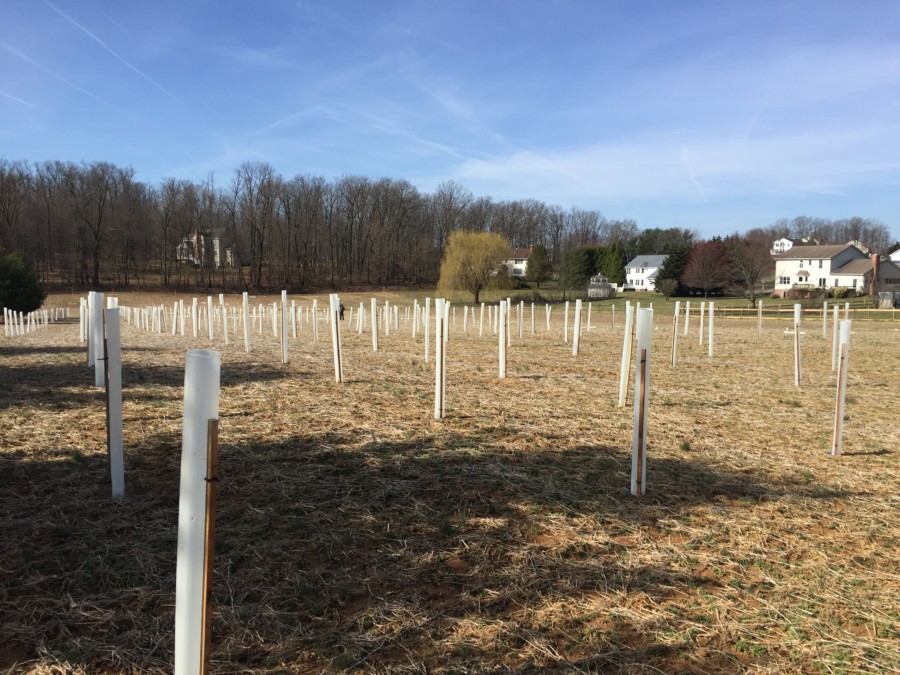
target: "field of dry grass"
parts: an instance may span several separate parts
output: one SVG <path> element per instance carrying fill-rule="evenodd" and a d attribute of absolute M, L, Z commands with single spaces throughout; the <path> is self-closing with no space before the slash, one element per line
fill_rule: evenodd
<path fill-rule="evenodd" d="M 242 344 L 148 333 L 123 325 L 126 499 L 110 499 L 103 393 L 94 387 L 75 319 L 0 344 L 0 672 L 169 672 L 173 661 L 175 561 L 184 357 L 187 348 L 212 346 L 222 352 L 219 490 L 214 590 L 212 671 L 311 673 L 350 670 L 373 672 L 884 672 L 900 670 L 900 429 L 896 417 L 900 323 L 857 321 L 853 325 L 843 457 L 829 456 L 835 400 L 830 344 L 815 321 L 804 328 L 802 388 L 793 384 L 792 341 L 782 333 L 787 324 L 768 320 L 761 340 L 754 320 L 718 319 L 715 358 L 698 346 L 696 313 L 675 369 L 670 368 L 671 312 L 657 316 L 652 367 L 647 496 L 638 499 L 623 493 L 629 482 L 632 408 L 616 408 L 623 311 L 619 300 L 617 329 L 610 328 L 608 305 L 597 306 L 576 358 L 562 339 L 562 309 L 555 308 L 549 334 L 539 307 L 536 335 L 513 336 L 507 380 L 498 380 L 496 338 L 463 331 L 459 315 L 448 346 L 447 419 L 433 421 L 434 372 L 405 322 L 372 353 L 370 336 L 344 328 L 345 383 L 335 384 L 326 325 L 317 344 L 306 329 L 290 345 L 290 362 L 284 366 L 270 329 L 246 355 Z M 141 306 L 173 297 L 120 295 L 120 305 Z M 58 296 L 49 303 L 78 305 L 76 296 Z M 369 296 L 345 296 L 347 308 Z"/>

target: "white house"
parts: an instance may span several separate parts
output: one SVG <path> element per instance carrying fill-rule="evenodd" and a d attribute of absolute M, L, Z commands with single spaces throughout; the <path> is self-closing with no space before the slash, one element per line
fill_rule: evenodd
<path fill-rule="evenodd" d="M 522 279 L 525 277 L 527 270 L 527 261 L 530 255 L 532 247 L 526 248 L 518 248 L 512 249 L 508 257 L 502 260 L 501 263 L 507 266 L 509 275 L 511 277 Z"/>
<path fill-rule="evenodd" d="M 889 254 L 889 258 L 892 262 L 900 264 L 900 249 L 897 249 L 897 250 Z"/>
<path fill-rule="evenodd" d="M 781 254 L 790 249 L 795 244 L 794 240 L 787 238 L 782 238 L 774 241 L 770 250 L 771 255 L 776 256 Z"/>
<path fill-rule="evenodd" d="M 872 282 L 877 272 L 877 287 L 882 290 L 900 290 L 900 267 L 890 260 L 881 261 L 877 254 L 870 257 L 852 243 L 842 245 L 794 246 L 776 258 L 776 274 L 775 294 L 783 297 L 790 291 L 811 291 L 817 288 L 843 288 L 855 290 L 857 294 L 869 294 L 872 290 Z"/>
<path fill-rule="evenodd" d="M 655 286 L 656 278 L 664 262 L 668 256 L 666 255 L 641 255 L 636 257 L 625 266 L 626 277 L 625 288 L 630 288 L 636 290 L 655 291 Z"/>

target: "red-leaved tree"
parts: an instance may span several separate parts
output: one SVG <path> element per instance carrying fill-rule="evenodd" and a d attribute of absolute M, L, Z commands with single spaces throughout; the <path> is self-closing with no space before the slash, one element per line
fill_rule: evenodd
<path fill-rule="evenodd" d="M 710 291 L 723 289 L 729 282 L 731 278 L 731 270 L 727 248 L 719 241 L 710 241 L 694 245 L 690 251 L 686 268 L 682 276 L 682 283 L 691 288 L 703 291 L 703 296 L 707 297 Z"/>

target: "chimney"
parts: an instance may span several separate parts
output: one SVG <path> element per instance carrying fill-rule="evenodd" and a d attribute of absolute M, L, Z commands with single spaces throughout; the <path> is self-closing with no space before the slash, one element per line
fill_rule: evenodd
<path fill-rule="evenodd" d="M 879 281 L 879 254 L 874 252 L 871 256 L 873 273 L 873 278 L 870 287 L 870 295 L 877 296 Z"/>

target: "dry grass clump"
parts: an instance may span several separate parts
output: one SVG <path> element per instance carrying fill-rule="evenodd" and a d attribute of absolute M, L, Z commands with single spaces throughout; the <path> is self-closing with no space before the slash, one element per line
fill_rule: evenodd
<path fill-rule="evenodd" d="M 616 408 L 622 317 L 620 300 L 618 329 L 610 329 L 608 305 L 594 304 L 593 331 L 584 334 L 578 358 L 562 340 L 562 311 L 553 310 L 553 333 L 545 333 L 541 306 L 535 336 L 513 337 L 507 380 L 497 379 L 496 337 L 463 332 L 459 314 L 448 345 L 448 419 L 432 420 L 434 372 L 405 322 L 372 353 L 370 336 L 344 324 L 345 384 L 335 384 L 326 324 L 315 344 L 307 327 L 290 346 L 290 362 L 284 366 L 270 326 L 245 355 L 241 339 L 211 345 L 222 352 L 219 507 L 217 517 L 213 669 L 217 672 L 321 672 L 359 669 L 370 672 L 883 672 L 900 669 L 900 593 L 898 440 L 893 411 L 900 386 L 887 356 L 896 352 L 897 324 L 854 323 L 843 458 L 829 457 L 834 404 L 829 342 L 811 325 L 803 339 L 804 386 L 793 386 L 792 342 L 773 321 L 759 341 L 754 320 L 718 320 L 715 359 L 698 346 L 696 314 L 674 370 L 669 365 L 670 317 L 658 317 L 653 350 L 647 497 L 628 497 L 632 410 Z M 0 343 L 0 668 L 10 672 L 170 672 L 173 659 L 174 580 L 184 351 L 210 342 L 124 328 L 126 499 L 110 499 L 102 400 L 72 322 Z M 120 305 L 140 306 L 162 301 L 160 297 L 120 296 Z M 369 296 L 342 296 L 348 308 Z"/>

